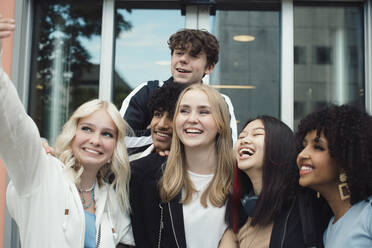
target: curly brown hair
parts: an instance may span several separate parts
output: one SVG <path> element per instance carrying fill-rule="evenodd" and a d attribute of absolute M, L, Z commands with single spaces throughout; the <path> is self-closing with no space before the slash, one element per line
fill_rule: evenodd
<path fill-rule="evenodd" d="M 170 49 L 172 54 L 175 49 L 182 49 L 187 50 L 191 44 L 191 49 L 190 53 L 194 56 L 198 55 L 202 51 L 206 53 L 207 57 L 207 68 L 214 65 L 218 63 L 219 49 L 219 44 L 217 38 L 206 30 L 188 29 L 183 29 L 170 36 L 168 41 L 168 45 Z"/>
<path fill-rule="evenodd" d="M 303 140 L 307 133 L 316 130 L 318 137 L 322 133 L 327 140 L 330 156 L 336 160 L 339 168 L 344 170 L 347 176 L 347 181 L 351 194 L 350 199 L 351 205 L 362 200 L 366 200 L 372 193 L 372 118 L 365 111 L 350 105 L 343 105 L 341 106 L 331 105 L 326 108 L 308 115 L 301 121 L 296 134 L 296 140 L 297 150 L 301 152 Z"/>

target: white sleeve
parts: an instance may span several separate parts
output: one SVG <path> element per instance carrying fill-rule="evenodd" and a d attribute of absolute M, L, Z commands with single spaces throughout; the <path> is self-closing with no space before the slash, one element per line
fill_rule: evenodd
<path fill-rule="evenodd" d="M 237 126 L 236 119 L 234 111 L 234 108 L 230 99 L 227 95 L 222 94 L 228 106 L 230 114 L 230 123 L 231 133 L 233 142 L 233 146 L 236 143 L 237 139 Z"/>
<path fill-rule="evenodd" d="M 40 182 L 37 171 L 41 169 L 39 165 L 41 160 L 45 160 L 47 156 L 41 145 L 40 136 L 36 125 L 30 117 L 26 113 L 14 86 L 4 71 L 0 67 L 0 156 L 3 160 L 7 169 L 8 174 L 19 194 L 25 194 L 31 190 L 32 186 L 37 186 Z"/>

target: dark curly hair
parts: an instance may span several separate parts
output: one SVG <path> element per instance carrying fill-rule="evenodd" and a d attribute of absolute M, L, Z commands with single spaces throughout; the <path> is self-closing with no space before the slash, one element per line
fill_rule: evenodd
<path fill-rule="evenodd" d="M 155 110 L 156 111 L 167 112 L 169 113 L 169 117 L 173 119 L 175 109 L 178 98 L 183 89 L 184 89 L 190 84 L 182 83 L 170 82 L 166 82 L 163 86 L 159 88 L 154 91 L 151 97 L 148 105 L 151 111 L 152 116 L 153 115 Z"/>
<path fill-rule="evenodd" d="M 341 106 L 331 105 L 326 108 L 308 115 L 300 122 L 296 136 L 296 141 L 297 151 L 300 152 L 303 148 L 303 138 L 311 131 L 316 130 L 318 138 L 323 134 L 327 141 L 330 155 L 336 162 L 339 169 L 343 169 L 347 176 L 347 182 L 351 194 L 350 199 L 351 205 L 362 200 L 366 200 L 372 193 L 372 119 L 365 111 L 350 105 L 343 105 Z"/>
<path fill-rule="evenodd" d="M 264 156 L 262 170 L 262 189 L 260 194 L 252 217 L 251 226 L 265 226 L 274 221 L 277 216 L 282 213 L 285 208 L 289 206 L 295 197 L 298 186 L 298 181 L 299 177 L 298 170 L 296 166 L 296 148 L 294 135 L 292 131 L 286 124 L 274 117 L 262 115 L 254 119 L 250 120 L 244 125 L 243 129 L 251 122 L 255 120 L 262 120 L 265 130 L 265 135 Z M 253 191 L 252 183 L 247 175 L 236 167 L 233 183 L 233 192 L 231 200 L 232 206 L 228 206 L 230 213 L 232 207 L 232 215 L 227 214 L 226 218 L 230 226 L 236 232 L 246 221 L 247 217 L 242 207 L 240 200 L 243 195 Z"/>
<path fill-rule="evenodd" d="M 191 55 L 195 56 L 199 54 L 200 52 L 204 51 L 207 56 L 207 67 L 213 66 L 213 65 L 217 64 L 218 60 L 219 52 L 219 45 L 218 41 L 215 36 L 211 34 L 206 30 L 188 29 L 182 29 L 171 36 L 168 41 L 168 45 L 170 49 L 172 54 L 175 49 L 188 49 L 188 47 L 191 43 Z"/>

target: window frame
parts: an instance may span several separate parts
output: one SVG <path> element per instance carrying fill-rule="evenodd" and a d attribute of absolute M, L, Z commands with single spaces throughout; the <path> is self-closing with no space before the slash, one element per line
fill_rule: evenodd
<path fill-rule="evenodd" d="M 231 0 L 216 0 L 215 7 L 219 9 L 259 9 L 268 6 L 280 8 L 281 20 L 281 70 L 280 68 L 281 91 L 280 100 L 281 98 L 280 115 L 282 120 L 293 129 L 294 115 L 294 51 L 293 47 L 294 43 L 293 11 L 294 5 L 327 5 L 341 4 L 343 5 L 359 3 L 364 3 L 364 23 L 365 75 L 365 106 L 368 113 L 372 114 L 372 0 L 330 0 L 326 1 L 284 0 L 269 0 L 253 1 Z M 154 0 L 150 1 L 132 0 L 102 0 L 103 6 L 102 20 L 101 57 L 99 88 L 99 98 L 107 100 L 112 100 L 112 89 L 113 85 L 112 80 L 114 62 L 113 58 L 114 54 L 115 41 L 114 36 L 114 27 L 115 5 L 120 6 L 155 8 L 180 8 L 182 13 L 186 15 L 186 22 L 185 27 L 190 28 L 203 28 L 210 31 L 209 21 L 211 9 L 207 6 L 201 6 L 191 5 L 185 6 L 184 1 L 176 0 L 158 1 Z M 33 9 L 34 0 L 16 0 L 15 17 L 17 25 L 14 36 L 12 63 L 12 72 L 11 76 L 26 110 L 28 107 L 30 81 L 29 77 L 31 64 Z M 5 215 L 4 242 L 5 247 L 20 247 L 19 242 L 19 236 L 15 222 L 11 220 L 8 211 Z M 209 84 L 208 76 L 204 81 Z"/>
<path fill-rule="evenodd" d="M 365 59 L 365 103 L 366 111 L 370 114 L 372 115 L 372 59 L 372 1 L 370 0 L 366 0 L 364 4 L 364 27 Z"/>

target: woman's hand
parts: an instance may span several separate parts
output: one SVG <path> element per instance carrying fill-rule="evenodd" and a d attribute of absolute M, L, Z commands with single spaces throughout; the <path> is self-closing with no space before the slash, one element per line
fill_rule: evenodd
<path fill-rule="evenodd" d="M 42 145 L 44 149 L 47 154 L 52 154 L 50 155 L 55 156 L 55 152 L 53 148 L 54 147 L 49 146 L 48 140 L 44 139 L 46 138 L 41 138 Z"/>
<path fill-rule="evenodd" d="M 1 44 L 2 39 L 9 37 L 11 35 L 15 28 L 15 22 L 13 19 L 5 18 L 0 14 L 0 51 L 2 48 L 2 42 Z"/>

